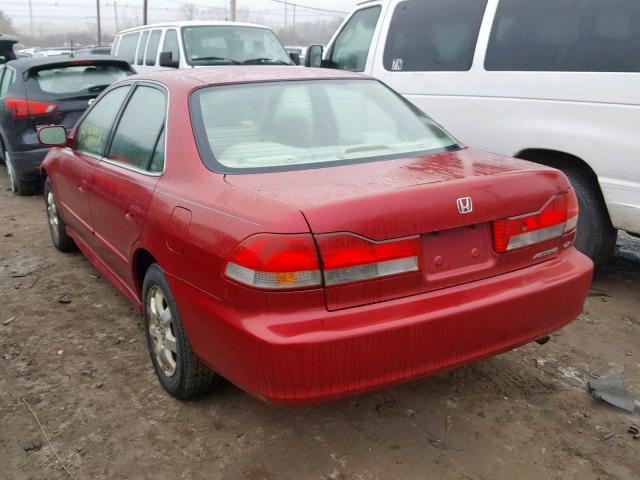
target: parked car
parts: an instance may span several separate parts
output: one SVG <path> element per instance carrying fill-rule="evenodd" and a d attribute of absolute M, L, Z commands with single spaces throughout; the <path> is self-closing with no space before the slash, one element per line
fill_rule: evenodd
<path fill-rule="evenodd" d="M 640 143 L 637 138 L 640 121 L 640 54 L 640 3 L 635 0 L 608 2 L 589 0 L 562 2 L 550 0 L 386 0 L 364 2 L 355 9 L 336 33 L 326 49 L 324 66 L 368 73 L 384 81 L 431 115 L 465 143 L 490 151 L 530 160 L 560 169 L 568 175 L 577 193 L 581 209 L 577 246 L 598 263 L 603 263 L 614 249 L 618 229 L 640 235 Z M 319 65 L 322 48 L 316 45 L 307 65 Z"/>
<path fill-rule="evenodd" d="M 39 166 L 48 150 L 40 145 L 36 137 L 36 131 L 41 125 L 59 124 L 70 130 L 91 101 L 111 83 L 134 73 L 130 66 L 123 60 L 102 55 L 83 57 L 79 59 L 65 57 L 31 58 L 15 60 L 0 67 L 0 155 L 6 164 L 12 190 L 19 195 L 29 195 L 38 191 L 40 184 Z"/>
<path fill-rule="evenodd" d="M 0 65 L 12 60 L 17 59 L 14 51 L 14 44 L 18 43 L 18 39 L 14 37 L 0 33 Z"/>
<path fill-rule="evenodd" d="M 83 47 L 74 52 L 74 55 L 79 56 L 98 54 L 105 55 L 110 55 L 112 47 L 111 45 L 103 45 L 101 46 L 91 46 Z"/>
<path fill-rule="evenodd" d="M 98 270 L 143 313 L 151 359 L 162 386 L 176 398 L 187 398 L 211 389 L 218 374 L 258 397 L 272 402 L 305 403 L 373 389 L 448 369 L 533 341 L 565 325 L 579 315 L 591 283 L 593 262 L 573 248 L 578 212 L 576 194 L 560 170 L 464 147 L 412 104 L 375 79 L 348 72 L 272 67 L 222 67 L 214 69 L 140 75 L 113 84 L 88 110 L 67 139 L 63 127 L 43 127 L 38 134 L 44 145 L 55 145 L 43 163 L 46 202 L 53 245 L 65 252 L 77 245 Z"/>
<path fill-rule="evenodd" d="M 111 53 L 126 60 L 140 73 L 152 70 L 175 68 L 186 68 L 227 65 L 294 65 L 292 60 L 272 30 L 263 26 L 238 22 L 189 21 L 187 22 L 174 22 L 142 26 L 122 31 L 116 35 Z"/>

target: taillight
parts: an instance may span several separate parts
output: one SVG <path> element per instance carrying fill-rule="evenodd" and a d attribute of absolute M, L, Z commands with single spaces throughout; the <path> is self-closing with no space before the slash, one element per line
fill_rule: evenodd
<path fill-rule="evenodd" d="M 361 237 L 351 234 L 331 234 L 317 237 L 318 246 L 322 260 L 325 284 L 329 286 L 368 280 L 418 271 L 420 267 L 420 237 L 382 242 L 373 242 Z"/>
<path fill-rule="evenodd" d="M 574 189 L 570 189 L 553 197 L 540 211 L 535 213 L 496 221 L 493 222 L 494 244 L 496 252 L 503 253 L 559 237 L 575 229 L 577 225 L 578 215 L 578 204 Z"/>
<path fill-rule="evenodd" d="M 18 98 L 7 98 L 5 101 L 5 105 L 14 118 L 23 118 L 33 116 L 48 114 L 56 110 L 59 104 L 52 102 L 41 102 Z"/>
<path fill-rule="evenodd" d="M 305 288 L 321 286 L 322 280 L 315 244 L 311 235 L 282 235 L 260 234 L 248 238 L 244 241 L 233 251 L 225 268 L 225 275 L 229 278 L 246 285 L 264 289 L 290 289 Z"/>
<path fill-rule="evenodd" d="M 225 276 L 240 283 L 262 289 L 294 289 L 318 287 L 324 285 L 331 286 L 369 280 L 419 271 L 420 267 L 420 237 L 383 242 L 373 242 L 352 234 L 336 234 L 320 235 L 316 239 L 322 262 L 321 268 L 314 238 L 310 234 L 295 235 L 257 234 L 243 241 L 231 254 L 224 271 Z"/>

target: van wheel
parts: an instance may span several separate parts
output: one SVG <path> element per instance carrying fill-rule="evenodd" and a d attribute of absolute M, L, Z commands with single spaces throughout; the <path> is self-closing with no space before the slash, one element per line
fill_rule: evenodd
<path fill-rule="evenodd" d="M 618 232 L 612 225 L 601 194 L 591 179 L 578 169 L 568 169 L 564 170 L 576 192 L 580 209 L 577 229 L 576 248 L 593 260 L 596 266 L 602 265 L 613 255 L 617 239 Z"/>
<path fill-rule="evenodd" d="M 148 348 L 154 368 L 161 384 L 169 394 L 178 399 L 186 400 L 211 391 L 218 383 L 219 377 L 195 356 L 181 321 L 174 298 L 162 270 L 158 264 L 153 264 L 148 269 L 145 275 L 142 294 L 143 306 L 143 314 Z"/>
<path fill-rule="evenodd" d="M 39 185 L 35 183 L 21 181 L 17 176 L 12 160 L 8 151 L 5 149 L 4 158 L 6 164 L 8 177 L 9 177 L 10 187 L 11 191 L 16 194 L 22 196 L 28 196 L 35 195 L 38 191 Z"/>

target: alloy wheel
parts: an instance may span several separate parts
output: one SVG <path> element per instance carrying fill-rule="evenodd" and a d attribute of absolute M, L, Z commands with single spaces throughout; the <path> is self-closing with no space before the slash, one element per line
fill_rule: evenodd
<path fill-rule="evenodd" d="M 15 193 L 16 191 L 15 179 L 14 174 L 15 176 L 14 171 L 10 157 L 9 152 L 5 150 L 4 155 L 5 162 L 7 169 L 7 173 L 9 178 L 10 186 L 11 191 Z"/>
<path fill-rule="evenodd" d="M 150 288 L 147 298 L 146 306 L 148 319 L 148 327 L 153 346 L 153 350 L 158 364 L 167 377 L 172 377 L 176 372 L 178 355 L 177 350 L 176 339 L 173 327 L 173 319 L 169 305 L 163 292 L 159 287 L 154 286 Z"/>
<path fill-rule="evenodd" d="M 47 214 L 48 220 L 52 235 L 54 243 L 59 243 L 60 239 L 60 220 L 57 209 L 53 193 L 50 189 L 46 194 Z"/>

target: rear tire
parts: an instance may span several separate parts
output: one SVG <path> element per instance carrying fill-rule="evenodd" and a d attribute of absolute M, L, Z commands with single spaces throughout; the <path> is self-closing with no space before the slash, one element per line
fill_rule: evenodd
<path fill-rule="evenodd" d="M 4 156 L 10 184 L 10 188 L 12 192 L 20 196 L 31 196 L 36 194 L 39 189 L 38 183 L 32 182 L 24 182 L 18 178 L 9 152 L 5 149 Z"/>
<path fill-rule="evenodd" d="M 592 180 L 579 169 L 569 169 L 564 170 L 576 192 L 580 210 L 577 231 L 576 248 L 593 260 L 596 266 L 602 265 L 613 255 L 617 239 L 618 232 L 612 225 L 601 194 L 599 190 Z"/>
<path fill-rule="evenodd" d="M 218 384 L 220 377 L 201 362 L 194 353 L 181 321 L 174 298 L 162 270 L 158 264 L 152 264 L 148 269 L 144 277 L 142 293 L 144 322 L 148 348 L 154 368 L 161 384 L 167 392 L 177 399 L 186 400 L 211 391 Z"/>
<path fill-rule="evenodd" d="M 66 227 L 62 218 L 53 192 L 48 178 L 47 177 L 44 187 L 44 198 L 47 211 L 47 218 L 52 241 L 53 245 L 61 252 L 71 252 L 76 250 L 77 248 L 72 238 L 66 233 Z"/>

